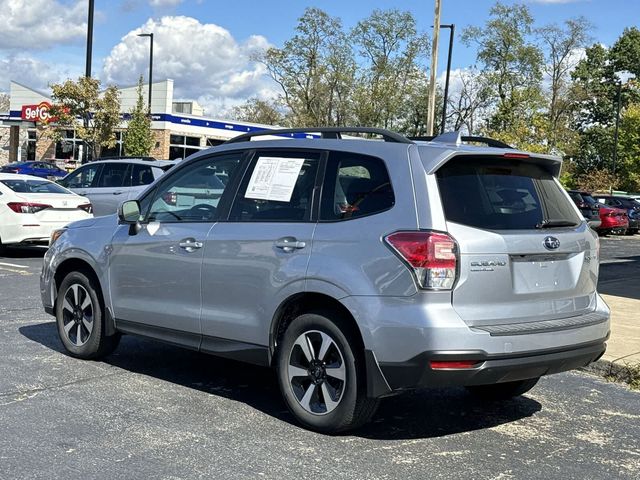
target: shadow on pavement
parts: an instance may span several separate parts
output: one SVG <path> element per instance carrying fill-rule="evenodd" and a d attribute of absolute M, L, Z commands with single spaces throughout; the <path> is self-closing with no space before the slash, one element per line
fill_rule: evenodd
<path fill-rule="evenodd" d="M 622 261 L 619 263 L 606 263 L 600 265 L 598 289 L 599 293 L 615 296 L 633 299 L 640 299 L 640 286 L 637 281 L 640 277 L 640 255 L 634 256 L 619 257 L 616 259 Z"/>
<path fill-rule="evenodd" d="M 32 247 L 5 247 L 0 256 L 0 258 L 16 259 L 23 258 L 41 258 L 45 255 L 47 248 L 45 247 L 36 246 Z"/>
<path fill-rule="evenodd" d="M 102 361 L 108 364 L 136 373 L 247 404 L 271 416 L 292 424 L 297 425 L 281 398 L 274 371 L 270 369 L 232 361 L 132 336 L 124 336 L 117 350 Z M 464 389 L 453 388 L 436 390 L 422 390 L 382 400 L 379 410 L 370 424 L 357 431 L 346 434 L 372 439 L 410 439 L 438 437 L 493 427 L 531 416 L 542 409 L 541 404 L 532 399 L 525 397 L 499 403 L 481 403 L 466 393 Z M 58 338 L 55 322 L 50 322 L 21 327 L 19 331 L 22 335 L 51 349 L 63 353 L 64 349 Z"/>

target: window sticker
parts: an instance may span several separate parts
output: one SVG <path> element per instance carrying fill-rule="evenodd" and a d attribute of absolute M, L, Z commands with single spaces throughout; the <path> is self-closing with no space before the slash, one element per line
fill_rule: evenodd
<path fill-rule="evenodd" d="M 290 202 L 295 185 L 304 162 L 303 158 L 260 157 L 257 162 L 251 177 L 245 193 L 245 198 L 286 202 Z"/>

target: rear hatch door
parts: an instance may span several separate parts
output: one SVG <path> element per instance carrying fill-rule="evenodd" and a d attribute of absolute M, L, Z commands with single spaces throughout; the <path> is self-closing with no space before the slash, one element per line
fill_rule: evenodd
<path fill-rule="evenodd" d="M 598 267 L 597 257 L 598 245 L 597 237 L 583 221 L 577 209 L 554 177 L 555 169 L 549 168 L 548 159 L 538 162 L 532 158 L 507 158 L 500 156 L 467 156 L 453 158 L 437 171 L 438 185 L 449 232 L 457 240 L 459 252 L 459 272 L 452 298 L 454 309 L 469 326 L 500 325 L 571 317 L 581 315 L 594 309 Z"/>

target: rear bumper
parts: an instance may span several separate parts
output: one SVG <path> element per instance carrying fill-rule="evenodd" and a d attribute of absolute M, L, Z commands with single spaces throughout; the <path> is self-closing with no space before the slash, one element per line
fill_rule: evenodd
<path fill-rule="evenodd" d="M 522 353 L 515 355 L 490 355 L 482 351 L 436 351 L 424 352 L 405 362 L 395 363 L 381 363 L 380 368 L 391 390 L 401 390 L 422 387 L 463 386 L 480 385 L 523 380 L 566 371 L 585 366 L 597 360 L 604 354 L 606 347 L 605 338 L 589 344 L 575 346 L 569 349 L 555 349 Z M 461 369 L 432 369 L 430 361 L 459 361 L 462 360 L 477 361 L 473 368 Z"/>

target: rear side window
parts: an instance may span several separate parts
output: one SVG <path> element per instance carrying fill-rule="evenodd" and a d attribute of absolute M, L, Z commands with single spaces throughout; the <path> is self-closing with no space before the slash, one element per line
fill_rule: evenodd
<path fill-rule="evenodd" d="M 105 163 L 98 181 L 97 188 L 114 188 L 126 186 L 129 186 L 130 182 L 128 172 L 129 164 L 123 162 L 119 163 Z"/>
<path fill-rule="evenodd" d="M 132 167 L 133 167 L 131 181 L 131 186 L 134 187 L 147 185 L 151 184 L 154 180 L 154 176 L 151 167 L 147 165 L 133 164 Z"/>
<path fill-rule="evenodd" d="M 269 151 L 263 151 L 257 153 L 252 161 L 251 165 L 240 186 L 229 217 L 230 221 L 255 222 L 305 222 L 310 221 L 313 201 L 313 196 L 320 154 L 316 152 L 284 151 L 275 152 Z M 221 176 L 218 181 L 225 182 L 225 178 Z"/>
<path fill-rule="evenodd" d="M 447 221 L 484 229 L 511 230 L 540 228 L 542 224 L 562 226 L 578 225 L 581 221 L 559 185 L 554 181 L 553 176 L 540 166 L 526 162 L 512 160 L 471 157 L 462 159 L 453 159 L 437 172 L 438 184 Z"/>
<path fill-rule="evenodd" d="M 326 221 L 346 220 L 373 214 L 387 210 L 394 205 L 395 199 L 389 176 L 383 161 L 379 158 L 363 155 L 344 152 L 332 152 L 329 157 L 323 190 L 320 219 Z"/>

